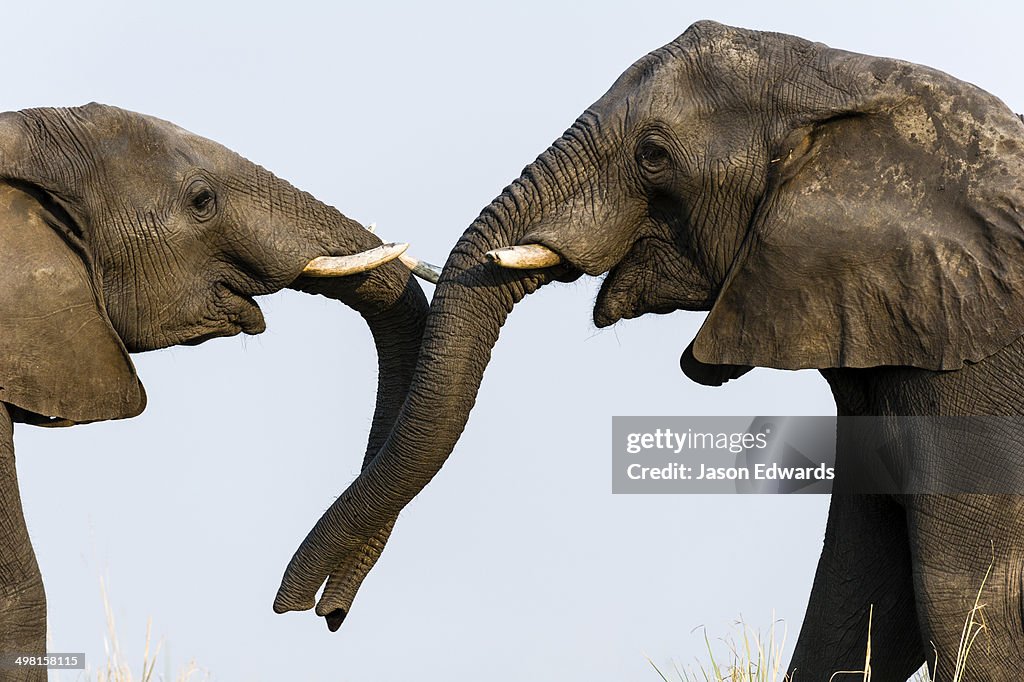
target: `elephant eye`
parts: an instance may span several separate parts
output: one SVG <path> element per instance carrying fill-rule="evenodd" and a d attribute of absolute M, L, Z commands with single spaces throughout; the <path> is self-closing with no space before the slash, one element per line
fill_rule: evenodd
<path fill-rule="evenodd" d="M 637 153 L 637 158 L 639 163 L 644 170 L 650 173 L 656 173 L 664 169 L 670 163 L 670 156 L 668 151 L 661 145 L 650 141 L 645 141 L 639 147 Z"/>
<path fill-rule="evenodd" d="M 190 189 L 189 198 L 189 206 L 196 219 L 202 221 L 207 220 L 213 216 L 216 211 L 216 196 L 211 188 L 202 182 L 196 182 Z"/>

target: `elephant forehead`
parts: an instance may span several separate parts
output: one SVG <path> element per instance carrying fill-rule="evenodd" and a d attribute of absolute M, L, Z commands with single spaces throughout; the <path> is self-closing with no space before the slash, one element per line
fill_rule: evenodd
<path fill-rule="evenodd" d="M 626 118 L 627 123 L 636 123 L 638 117 L 646 118 L 653 112 L 686 101 L 686 80 L 683 73 L 684 66 L 660 49 L 647 55 L 635 63 L 620 76 L 606 93 L 589 108 L 590 112 L 602 119 Z"/>
<path fill-rule="evenodd" d="M 646 123 L 658 122 L 669 126 L 682 141 L 696 141 L 708 133 L 707 126 L 725 111 L 737 109 L 729 100 L 743 97 L 746 90 L 738 83 L 742 74 L 740 70 L 716 69 L 716 74 L 698 73 L 697 61 L 663 48 L 646 56 L 625 72 L 601 98 L 590 107 L 589 112 L 605 123 L 616 121 L 628 132 L 638 130 Z"/>
<path fill-rule="evenodd" d="M 104 155 L 99 161 L 106 161 L 107 171 L 115 174 L 119 168 L 136 178 L 141 177 L 140 169 L 163 180 L 178 177 L 184 170 L 197 167 L 214 169 L 230 165 L 237 155 L 221 145 L 187 130 L 173 123 L 153 116 L 122 110 L 112 107 L 103 107 L 101 116 L 93 117 L 92 133 L 98 137 L 104 149 L 109 152 L 119 148 L 121 153 Z"/>

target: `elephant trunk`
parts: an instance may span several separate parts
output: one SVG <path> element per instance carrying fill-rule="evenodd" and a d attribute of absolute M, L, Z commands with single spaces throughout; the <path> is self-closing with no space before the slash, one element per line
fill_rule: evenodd
<path fill-rule="evenodd" d="M 364 469 L 381 448 L 405 399 L 415 368 L 428 310 L 428 304 L 423 292 L 407 266 L 396 259 L 362 272 L 341 276 L 310 275 L 308 267 L 302 268 L 310 259 L 328 255 L 362 253 L 380 247 L 380 239 L 340 212 L 267 173 L 261 181 L 275 188 L 271 200 L 285 224 L 267 225 L 264 253 L 258 254 L 252 261 L 265 267 L 272 253 L 289 254 L 283 267 L 299 275 L 288 287 L 307 293 L 322 295 L 345 304 L 363 316 L 371 332 L 378 357 L 378 381 L 375 407 L 363 462 Z M 378 559 L 390 532 L 390 525 L 369 542 L 363 543 L 353 554 L 354 561 L 332 566 L 338 585 L 334 587 L 341 603 L 351 603 L 362 580 Z"/>
<path fill-rule="evenodd" d="M 451 453 L 466 424 L 492 351 L 504 322 L 516 303 L 549 281 L 575 279 L 580 273 L 566 265 L 544 270 L 505 270 L 488 261 L 484 254 L 493 249 L 518 242 L 541 213 L 540 208 L 551 198 L 545 189 L 554 186 L 549 169 L 557 166 L 549 157 L 558 151 L 549 149 L 488 207 L 457 242 L 447 261 L 434 294 L 417 365 L 404 405 L 380 453 L 327 511 L 305 539 L 287 569 L 275 603 L 277 612 L 310 609 L 317 589 L 340 561 L 348 562 L 359 547 L 391 524 L 405 505 L 433 478 Z M 325 616 L 348 608 L 334 598 L 330 581 L 316 612 Z"/>
<path fill-rule="evenodd" d="M 378 355 L 378 381 L 375 407 L 362 466 L 366 468 L 377 454 L 394 425 L 395 419 L 408 391 L 415 367 L 426 318 L 427 304 L 420 288 L 404 266 L 395 263 L 382 266 L 365 277 L 366 281 L 356 284 L 353 277 L 328 280 L 301 277 L 292 287 L 311 293 L 319 293 L 347 304 L 362 314 L 370 329 Z M 328 625 L 332 631 L 338 628 L 348 611 L 363 580 L 378 560 L 390 535 L 392 524 L 388 523 L 358 548 L 347 561 L 333 566 L 332 581 L 328 587 L 335 607 L 326 613 Z M 394 287 L 395 273 L 407 280 L 403 288 Z"/>

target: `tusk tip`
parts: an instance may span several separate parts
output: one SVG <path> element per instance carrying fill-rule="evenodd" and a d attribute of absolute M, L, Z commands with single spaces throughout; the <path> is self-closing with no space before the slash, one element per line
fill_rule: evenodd
<path fill-rule="evenodd" d="M 440 267 L 404 254 L 398 259 L 411 270 L 413 274 L 425 280 L 434 284 L 438 283 L 442 269 Z"/>

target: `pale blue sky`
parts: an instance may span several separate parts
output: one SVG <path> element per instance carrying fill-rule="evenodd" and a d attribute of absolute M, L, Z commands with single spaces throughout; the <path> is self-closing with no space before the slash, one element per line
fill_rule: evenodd
<path fill-rule="evenodd" d="M 147 617 L 176 667 L 192 657 L 217 680 L 588 680 L 655 680 L 645 656 L 662 665 L 703 654 L 702 624 L 716 638 L 740 614 L 757 627 L 783 617 L 795 641 L 822 538 L 827 502 L 823 497 L 611 496 L 610 416 L 634 414 L 828 414 L 834 410 L 824 382 L 813 372 L 757 371 L 719 390 L 690 384 L 678 371 L 677 358 L 702 321 L 698 313 L 644 318 L 598 332 L 589 319 L 598 281 L 588 279 L 549 287 L 519 305 L 503 332 L 464 437 L 444 471 L 408 509 L 341 631 L 332 635 L 312 613 L 276 615 L 270 609 L 283 568 L 312 523 L 357 472 L 372 409 L 376 364 L 369 333 L 357 314 L 334 303 L 289 292 L 261 300 L 270 326 L 265 334 L 146 354 L 135 358 L 151 402 L 139 419 L 56 431 L 17 429 L 18 463 L 28 522 L 46 581 L 53 651 L 85 651 L 93 665 L 102 659 L 105 627 L 98 577 L 106 575 L 123 649 L 140 659 Z M 5 110 L 100 101 L 158 116 L 225 144 L 393 239 L 412 241 L 417 254 L 439 263 L 478 211 L 639 57 L 669 41 L 698 18 L 796 34 L 843 48 L 927 63 L 989 89 L 1019 111 L 1024 109 L 1019 33 L 1024 11 L 974 3 L 816 2 L 364 3 L 357 8 L 295 1 L 270 5 L 185 2 L 146 7 L 138 3 L 28 3 L 4 10 Z M 527 401 L 536 377 L 556 377 L 560 391 L 542 404 Z"/>

